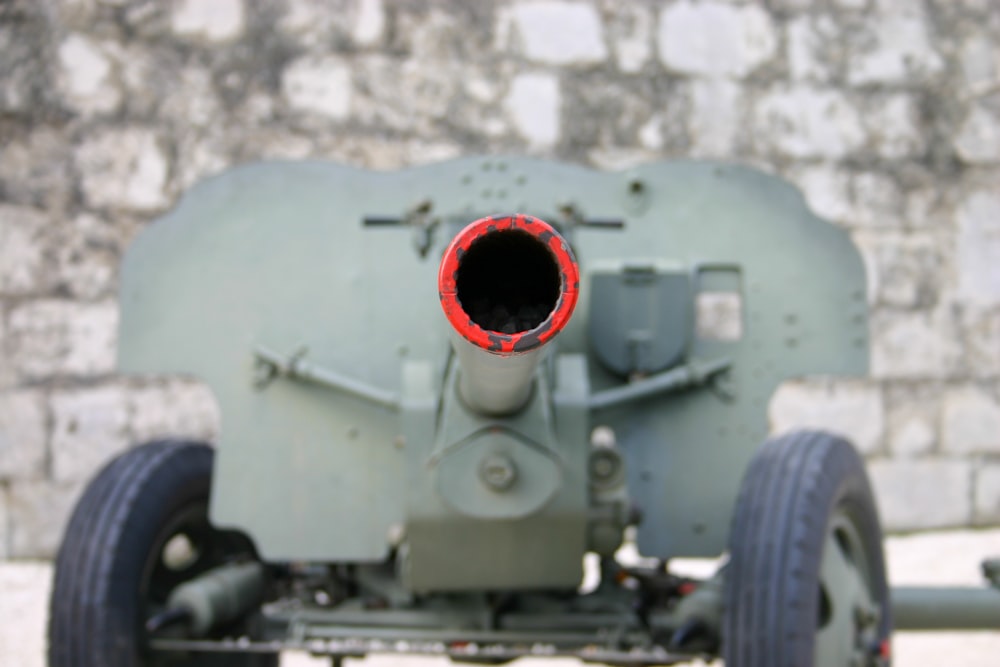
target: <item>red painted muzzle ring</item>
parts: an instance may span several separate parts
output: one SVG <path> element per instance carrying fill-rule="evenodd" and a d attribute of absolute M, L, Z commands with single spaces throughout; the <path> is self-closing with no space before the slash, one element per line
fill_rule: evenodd
<path fill-rule="evenodd" d="M 577 301 L 579 290 L 579 268 L 566 241 L 556 230 L 544 221 L 530 216 L 519 215 L 488 217 L 473 221 L 455 237 L 445 252 L 440 266 L 438 282 L 441 304 L 450 323 L 463 338 L 484 350 L 503 355 L 527 352 L 544 345 L 562 330 L 569 321 Z M 484 329 L 474 322 L 462 306 L 457 295 L 458 272 L 462 257 L 476 241 L 487 235 L 515 230 L 527 233 L 547 248 L 558 268 L 560 292 L 555 306 L 546 319 L 532 329 L 509 334 Z"/>

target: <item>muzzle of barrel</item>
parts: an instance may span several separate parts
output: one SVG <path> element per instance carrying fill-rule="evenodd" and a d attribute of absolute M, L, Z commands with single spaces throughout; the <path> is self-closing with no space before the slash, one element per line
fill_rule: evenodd
<path fill-rule="evenodd" d="M 454 331 L 453 342 L 460 366 L 459 393 L 468 407 L 485 414 L 502 415 L 519 411 L 530 398 L 534 375 L 542 350 L 568 323 L 578 298 L 579 270 L 568 244 L 552 227 L 543 221 L 525 214 L 482 218 L 470 224 L 455 237 L 445 252 L 439 271 L 439 294 L 443 309 Z"/>

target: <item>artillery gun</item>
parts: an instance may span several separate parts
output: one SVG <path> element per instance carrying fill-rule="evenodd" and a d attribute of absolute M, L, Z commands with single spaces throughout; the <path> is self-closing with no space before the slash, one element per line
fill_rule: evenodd
<path fill-rule="evenodd" d="M 283 649 L 301 649 L 333 659 L 373 653 L 438 654 L 460 661 L 496 664 L 527 655 L 568 656 L 609 664 L 663 665 L 717 655 L 734 667 L 888 665 L 891 629 L 1000 628 L 1000 564 L 986 563 L 989 585 L 979 589 L 888 589 L 878 516 L 862 461 L 849 442 L 833 434 L 803 431 L 768 440 L 767 403 L 781 380 L 810 374 L 863 375 L 867 368 L 867 317 L 863 265 L 845 233 L 811 214 L 796 189 L 759 171 L 714 163 L 663 162 L 613 174 L 544 161 L 487 156 L 381 174 L 328 163 L 268 163 L 238 168 L 198 185 L 170 213 L 143 232 L 126 255 L 121 282 L 120 366 L 129 373 L 192 373 L 210 385 L 222 411 L 219 445 L 161 440 L 132 448 L 107 465 L 88 486 L 70 520 L 58 559 L 52 597 L 49 664 L 112 667 L 179 664 L 274 665 Z M 720 556 L 724 564 L 706 580 L 680 576 L 671 569 L 671 558 Z M 599 583 L 582 589 L 583 561 L 587 554 L 598 561 Z M 625 539 L 633 539 L 643 562 L 625 563 L 615 556 Z"/>

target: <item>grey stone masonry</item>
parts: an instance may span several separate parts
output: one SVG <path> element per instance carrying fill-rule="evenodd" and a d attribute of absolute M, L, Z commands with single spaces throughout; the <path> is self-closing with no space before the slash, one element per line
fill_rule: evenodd
<path fill-rule="evenodd" d="M 0 433 L 0 480 L 25 479 L 36 479 L 44 476 L 46 451 L 37 444 L 46 440 L 47 425 L 46 402 L 41 391 L 29 389 L 0 393 L 0 424 L 4 425 Z"/>
<path fill-rule="evenodd" d="M 981 461 L 977 471 L 974 506 L 974 518 L 976 523 L 982 525 L 994 525 L 1000 521 L 1000 460 Z"/>
<path fill-rule="evenodd" d="M 774 432 L 814 426 L 845 434 L 868 457 L 886 525 L 891 529 L 1000 524 L 1000 3 L 989 0 L 503 0 L 497 2 L 352 0 L 6 0 L 0 11 L 0 557 L 50 557 L 81 487 L 108 458 L 141 441 L 168 435 L 213 440 L 221 420 L 213 397 L 195 378 L 122 377 L 116 373 L 118 262 L 137 232 L 173 207 L 191 184 L 233 165 L 264 159 L 330 159 L 386 170 L 479 153 L 526 153 L 610 170 L 668 158 L 706 158 L 748 163 L 796 183 L 815 212 L 849 231 L 864 257 L 870 284 L 872 363 L 869 377 L 793 379 L 776 390 L 770 411 Z"/>
<path fill-rule="evenodd" d="M 883 525 L 888 530 L 910 530 L 968 524 L 973 519 L 972 500 L 973 463 L 968 460 L 937 458 L 880 460 L 871 462 L 869 469 L 877 500 Z"/>
<path fill-rule="evenodd" d="M 10 523 L 8 514 L 7 489 L 6 484 L 0 483 L 0 560 L 6 559 L 9 555 L 10 551 L 9 534 L 8 536 Z"/>

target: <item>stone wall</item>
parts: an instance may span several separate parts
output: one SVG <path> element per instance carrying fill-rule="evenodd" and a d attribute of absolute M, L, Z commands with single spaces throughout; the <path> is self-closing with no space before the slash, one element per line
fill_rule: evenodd
<path fill-rule="evenodd" d="M 797 182 L 817 212 L 850 230 L 866 257 L 871 277 L 873 367 L 870 379 L 797 381 L 781 388 L 771 406 L 776 429 L 817 424 L 848 433 L 869 457 L 885 520 L 892 529 L 1000 523 L 1000 6 L 995 0 L 740 0 L 479 2 L 416 0 L 297 0 L 283 4 L 261 0 L 6 0 L 0 11 L 0 558 L 52 555 L 67 512 L 96 466 L 131 443 L 168 433 L 210 437 L 219 421 L 211 396 L 192 379 L 123 378 L 114 373 L 117 262 L 135 232 L 165 210 L 195 181 L 233 164 L 264 158 L 324 158 L 384 169 L 484 152 L 536 154 L 609 169 L 667 157 L 713 157 L 749 162 Z"/>

